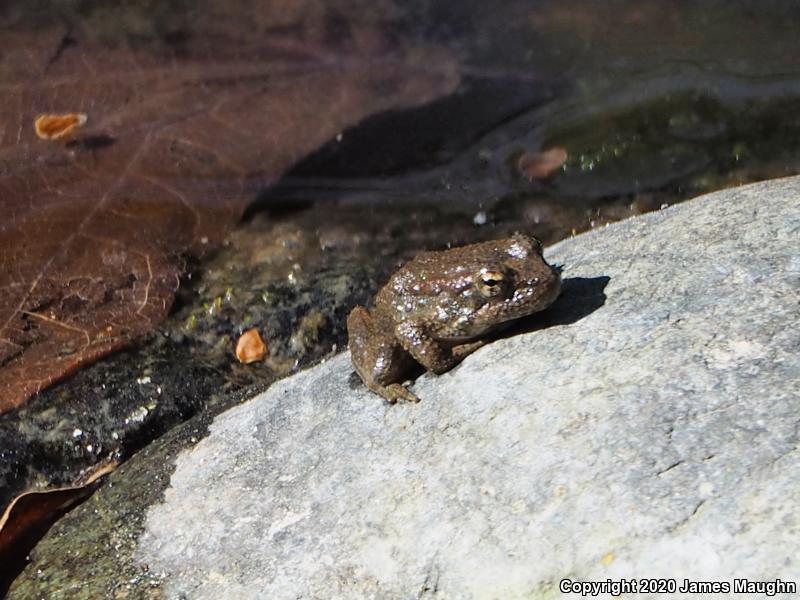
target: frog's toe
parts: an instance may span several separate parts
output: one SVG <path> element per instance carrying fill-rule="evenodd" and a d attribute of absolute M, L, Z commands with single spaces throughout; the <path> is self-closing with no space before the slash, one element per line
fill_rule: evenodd
<path fill-rule="evenodd" d="M 475 351 L 488 343 L 488 340 L 478 340 L 478 341 L 462 344 L 455 347 L 452 350 L 454 358 L 460 362 L 464 358 Z"/>
<path fill-rule="evenodd" d="M 392 405 L 399 400 L 401 400 L 412 403 L 416 403 L 420 402 L 420 399 L 403 385 L 398 383 L 395 383 L 385 387 L 386 394 L 382 394 Z"/>

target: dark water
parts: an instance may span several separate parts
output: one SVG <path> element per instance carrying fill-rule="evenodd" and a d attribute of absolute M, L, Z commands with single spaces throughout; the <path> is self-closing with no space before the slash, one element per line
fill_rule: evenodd
<path fill-rule="evenodd" d="M 321 197 L 342 197 L 346 188 L 374 200 L 408 196 L 484 202 L 510 195 L 543 193 L 561 203 L 627 202 L 638 193 L 659 193 L 666 202 L 744 182 L 798 172 L 800 45 L 796 37 L 799 9 L 787 2 L 609 2 L 571 1 L 505 2 L 487 4 L 474 2 L 424 3 L 408 9 L 399 30 L 442 44 L 458 56 L 464 78 L 457 94 L 426 108 L 403 115 L 376 117 L 305 162 L 285 179 L 286 188 L 322 187 Z M 547 181 L 529 182 L 513 170 L 517 155 L 555 146 L 568 150 L 567 164 Z M 434 175 L 420 178 L 426 167 L 434 167 Z"/>

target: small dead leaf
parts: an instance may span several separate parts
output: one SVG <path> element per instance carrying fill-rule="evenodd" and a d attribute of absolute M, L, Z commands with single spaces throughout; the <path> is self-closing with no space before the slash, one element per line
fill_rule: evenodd
<path fill-rule="evenodd" d="M 77 130 L 87 122 L 87 115 L 84 113 L 69 113 L 67 114 L 44 114 L 37 117 L 34 124 L 36 133 L 40 139 L 53 140 L 68 140 L 72 138 Z"/>
<path fill-rule="evenodd" d="M 239 361 L 246 364 L 262 360 L 268 354 L 268 349 L 258 330 L 253 328 L 241 335 L 237 342 L 236 349 L 236 356 Z"/>
<path fill-rule="evenodd" d="M 521 155 L 517 162 L 517 169 L 519 174 L 531 180 L 536 179 L 544 179 L 549 177 L 562 167 L 569 155 L 564 147 L 556 147 L 548 150 L 536 153 L 530 153 L 526 152 Z"/>

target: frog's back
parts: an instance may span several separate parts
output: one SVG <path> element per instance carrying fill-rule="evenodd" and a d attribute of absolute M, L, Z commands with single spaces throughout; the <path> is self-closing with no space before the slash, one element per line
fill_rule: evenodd
<path fill-rule="evenodd" d="M 434 312 L 439 307 L 450 304 L 466 294 L 470 296 L 473 289 L 475 275 L 481 268 L 500 260 L 504 252 L 497 240 L 439 251 L 422 252 L 403 265 L 380 291 L 376 298 L 376 305 L 389 309 L 398 320 L 411 315 L 425 316 L 425 313 Z"/>

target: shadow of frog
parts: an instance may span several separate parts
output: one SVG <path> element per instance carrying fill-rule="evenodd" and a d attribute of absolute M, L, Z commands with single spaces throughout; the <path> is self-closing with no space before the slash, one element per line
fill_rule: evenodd
<path fill-rule="evenodd" d="M 584 318 L 604 305 L 606 300 L 605 289 L 611 279 L 607 275 L 589 278 L 575 277 L 563 280 L 561 292 L 556 301 L 545 310 L 517 320 L 510 322 L 508 327 L 502 330 L 494 339 L 500 339 L 561 325 L 570 325 Z"/>

